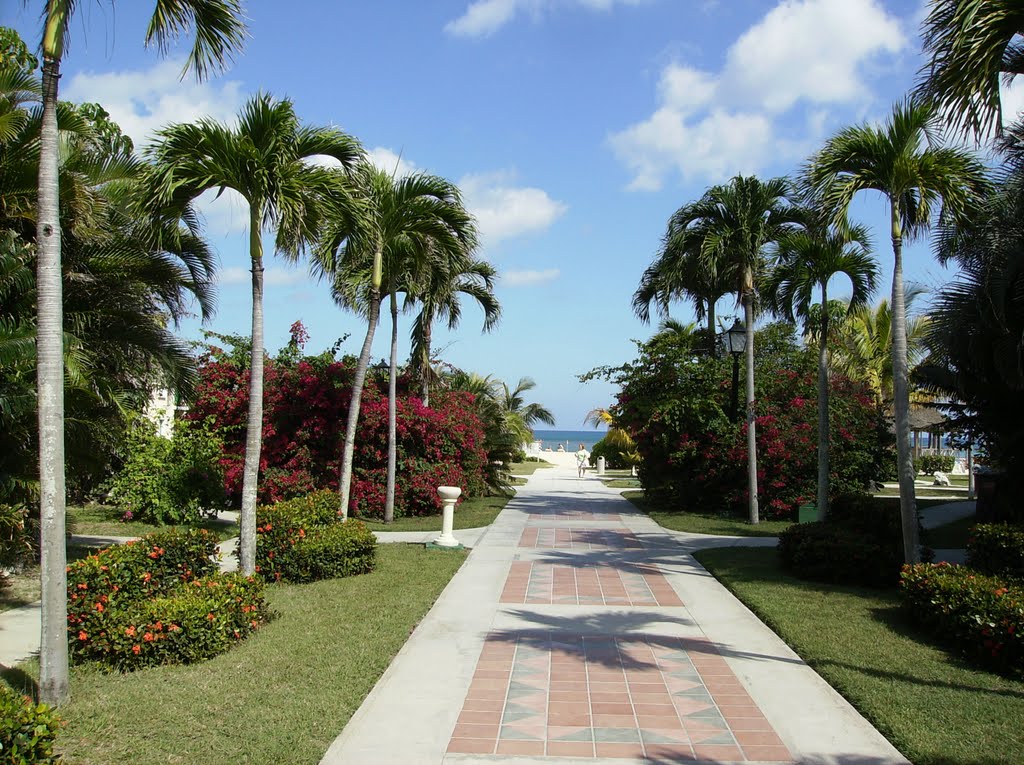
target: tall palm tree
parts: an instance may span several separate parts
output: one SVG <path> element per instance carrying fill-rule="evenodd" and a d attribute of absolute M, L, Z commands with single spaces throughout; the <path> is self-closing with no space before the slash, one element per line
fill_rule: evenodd
<path fill-rule="evenodd" d="M 79 4 L 76 0 L 47 0 L 42 17 L 42 113 L 38 175 L 37 252 L 37 384 L 40 466 L 42 625 L 41 629 L 40 698 L 54 704 L 66 698 L 68 691 L 68 665 L 66 639 L 66 590 L 64 436 L 61 249 L 61 232 L 59 179 L 58 84 L 64 50 L 70 38 L 71 22 Z M 241 46 L 246 32 L 238 0 L 157 0 L 145 37 L 165 51 L 168 41 L 194 28 L 196 35 L 185 67 L 203 78 L 209 71 L 221 68 Z"/>
<path fill-rule="evenodd" d="M 756 277 L 764 270 L 767 248 L 787 233 L 797 228 L 806 217 L 805 213 L 789 202 L 791 190 L 786 179 L 776 178 L 764 181 L 752 176 L 736 176 L 729 183 L 709 188 L 700 199 L 681 208 L 673 215 L 673 225 L 680 231 L 692 229 L 700 233 L 698 264 L 709 271 L 732 274 L 734 288 L 744 309 L 746 336 L 746 378 L 749 520 L 753 525 L 759 522 L 757 474 L 756 425 L 754 377 L 754 327 L 757 292 Z"/>
<path fill-rule="evenodd" d="M 1024 6 L 1017 0 L 931 0 L 929 12 L 923 23 L 922 33 L 924 53 L 931 58 L 922 70 L 922 78 L 918 88 L 919 94 L 937 103 L 952 126 L 979 136 L 986 134 L 994 127 L 998 132 L 1002 115 L 1000 79 L 1008 83 L 1024 71 L 1024 49 L 1017 38 L 1024 34 Z"/>
<path fill-rule="evenodd" d="M 711 263 L 701 255 L 704 236 L 701 226 L 687 225 L 685 216 L 680 217 L 683 207 L 670 218 L 667 230 L 656 258 L 645 271 L 633 298 L 633 309 L 638 318 L 647 323 L 650 319 L 650 310 L 652 302 L 662 316 L 667 316 L 669 303 L 674 299 L 687 298 L 693 302 L 697 320 L 707 322 L 707 346 L 710 353 L 714 352 L 716 341 L 716 307 L 718 300 L 733 290 L 737 277 L 729 270 L 735 265 L 728 261 Z"/>
<path fill-rule="evenodd" d="M 481 308 L 484 314 L 483 331 L 488 332 L 496 326 L 501 314 L 501 307 L 494 293 L 494 281 L 497 271 L 486 261 L 465 257 L 460 253 L 454 253 L 448 258 L 431 258 L 424 273 L 420 275 L 420 284 L 414 297 L 421 307 L 410 334 L 412 364 L 419 381 L 424 405 L 429 406 L 430 384 L 433 372 L 431 361 L 432 332 L 435 321 L 445 322 L 449 330 L 454 330 L 460 322 L 462 310 L 460 296 L 464 295 L 474 300 Z"/>
<path fill-rule="evenodd" d="M 331 278 L 336 301 L 344 307 L 361 311 L 367 316 L 367 330 L 354 375 L 340 468 L 339 489 L 341 515 L 347 518 L 350 495 L 355 439 L 362 391 L 384 290 L 391 295 L 404 290 L 410 282 L 405 278 L 416 263 L 422 264 L 432 250 L 443 252 L 471 251 L 475 243 L 475 224 L 462 203 L 458 188 L 445 179 L 426 174 L 411 174 L 399 178 L 364 161 L 354 173 L 355 190 L 362 204 L 359 223 L 326 221 L 317 255 L 316 269 Z M 389 399 L 397 376 L 397 338 L 393 336 Z M 392 305 L 397 320 L 397 300 L 396 296 Z"/>
<path fill-rule="evenodd" d="M 232 188 L 249 204 L 249 252 L 252 276 L 252 324 L 248 416 L 240 520 L 241 571 L 250 576 L 255 570 L 255 512 L 262 433 L 264 341 L 263 310 L 263 231 L 275 234 L 275 252 L 294 260 L 317 238 L 329 199 L 332 206 L 348 198 L 345 171 L 312 164 L 309 160 L 320 155 L 332 158 L 349 169 L 363 153 L 356 139 L 334 128 L 302 126 L 290 101 L 263 94 L 251 98 L 242 110 L 236 127 L 206 119 L 193 123 L 169 125 L 158 132 L 157 142 L 147 151 L 155 166 L 155 196 L 159 203 L 174 206 L 192 200 L 209 189 Z"/>
<path fill-rule="evenodd" d="M 538 422 L 554 426 L 556 421 L 550 410 L 538 403 L 526 403 L 524 394 L 536 387 L 536 383 L 529 377 L 521 377 L 514 389 L 510 389 L 507 383 L 501 382 L 500 399 L 503 409 L 507 416 L 520 422 L 525 430 L 525 434 L 532 437 L 532 429 Z"/>
<path fill-rule="evenodd" d="M 910 563 L 919 560 L 917 519 L 914 489 L 914 472 L 910 440 L 906 316 L 902 256 L 903 241 L 926 231 L 939 203 L 943 220 L 963 220 L 985 195 L 988 185 L 984 168 L 972 154 L 962 149 L 927 145 L 936 123 L 935 106 L 910 100 L 895 105 L 884 126 L 864 125 L 845 128 L 828 140 L 823 148 L 811 158 L 804 177 L 811 193 L 832 213 L 835 224 L 844 226 L 850 202 L 861 191 L 876 191 L 889 202 L 891 235 L 894 260 L 891 304 L 892 312 L 894 404 L 905 560 Z"/>
<path fill-rule="evenodd" d="M 870 253 L 870 244 L 867 232 L 861 225 L 840 230 L 816 227 L 788 234 L 777 243 L 777 261 L 764 289 L 768 305 L 776 312 L 791 320 L 799 316 L 807 325 L 811 317 L 813 293 L 816 289 L 820 292 L 822 309 L 829 306 L 828 283 L 836 276 L 845 275 L 853 288 L 847 310 L 852 311 L 865 305 L 876 286 L 878 269 Z M 829 368 L 827 344 L 830 333 L 828 309 L 818 312 L 819 325 L 816 329 L 818 340 L 818 466 L 817 505 L 823 517 L 828 514 L 829 488 Z"/>

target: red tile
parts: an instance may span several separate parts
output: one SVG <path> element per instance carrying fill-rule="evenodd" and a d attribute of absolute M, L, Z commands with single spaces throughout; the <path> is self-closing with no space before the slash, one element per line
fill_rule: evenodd
<path fill-rule="evenodd" d="M 488 739 L 496 739 L 498 735 L 499 726 L 497 721 L 492 724 L 457 724 L 451 738 Z"/>
<path fill-rule="evenodd" d="M 728 761 L 731 760 L 743 760 L 743 755 L 740 749 L 734 746 L 718 745 L 704 745 L 696 744 L 694 747 L 694 752 L 697 758 Z"/>
<path fill-rule="evenodd" d="M 753 717 L 747 717 L 727 716 L 726 720 L 729 726 L 734 732 L 747 731 L 755 731 L 768 732 L 772 731 L 771 726 L 765 718 L 761 715 Z"/>
<path fill-rule="evenodd" d="M 595 701 L 591 703 L 591 710 L 596 715 L 633 715 L 633 706 L 628 703 L 600 702 Z"/>
<path fill-rule="evenodd" d="M 597 742 L 595 746 L 597 757 L 642 758 L 644 755 L 643 746 L 639 743 Z"/>
<path fill-rule="evenodd" d="M 585 742 L 565 742 L 547 741 L 547 756 L 569 756 L 590 757 L 594 757 L 594 748 L 593 744 Z"/>
<path fill-rule="evenodd" d="M 593 716 L 593 727 L 636 727 L 636 718 L 632 715 L 605 715 L 597 714 Z"/>
<path fill-rule="evenodd" d="M 464 703 L 463 708 L 463 712 L 476 711 L 496 711 L 500 712 L 503 708 L 505 703 L 505 697 L 491 699 L 467 698 Z"/>
<path fill-rule="evenodd" d="M 574 726 L 579 726 L 590 727 L 592 718 L 588 713 L 565 713 L 553 715 L 549 714 L 547 720 L 549 726 L 565 727 Z"/>
<path fill-rule="evenodd" d="M 458 719 L 458 724 L 495 724 L 500 722 L 502 714 L 501 710 L 481 711 L 463 710 Z M 753 743 L 764 743 L 762 742 L 750 742 Z"/>
<path fill-rule="evenodd" d="M 646 757 L 656 762 L 675 763 L 696 760 L 692 747 L 687 744 L 660 743 L 656 744 L 645 744 Z"/>
<path fill-rule="evenodd" d="M 744 746 L 743 749 L 748 759 L 753 761 L 774 762 L 783 762 L 788 763 L 792 762 L 792 757 L 788 749 L 783 746 Z"/>
<path fill-rule="evenodd" d="M 545 751 L 545 741 L 540 741 L 498 740 L 496 754 L 544 756 Z"/>
<path fill-rule="evenodd" d="M 446 750 L 450 753 L 487 754 L 493 754 L 496 744 L 495 740 L 452 738 Z"/>
<path fill-rule="evenodd" d="M 768 746 L 779 747 L 783 746 L 781 739 L 774 732 L 768 731 L 736 731 L 734 734 L 737 741 L 745 750 L 750 746 Z"/>

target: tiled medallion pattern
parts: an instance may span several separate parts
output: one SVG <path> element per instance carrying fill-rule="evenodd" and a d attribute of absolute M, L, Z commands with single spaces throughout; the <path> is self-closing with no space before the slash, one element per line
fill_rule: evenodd
<path fill-rule="evenodd" d="M 518 561 L 512 563 L 500 601 L 504 603 L 531 604 L 659 606 L 682 606 L 682 602 L 664 576 L 655 567 L 637 563 L 625 563 L 616 566 L 595 564 L 574 566 L 537 562 Z"/>

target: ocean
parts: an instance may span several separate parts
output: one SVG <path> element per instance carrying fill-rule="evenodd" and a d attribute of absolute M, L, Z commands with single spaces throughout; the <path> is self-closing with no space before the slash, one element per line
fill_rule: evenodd
<path fill-rule="evenodd" d="M 587 451 L 592 451 L 594 444 L 603 438 L 606 433 L 605 429 L 599 430 L 592 429 L 582 430 L 547 430 L 533 429 L 535 440 L 542 441 L 541 449 L 550 448 L 556 451 L 560 443 L 568 452 L 575 452 L 579 447 L 582 442 Z"/>

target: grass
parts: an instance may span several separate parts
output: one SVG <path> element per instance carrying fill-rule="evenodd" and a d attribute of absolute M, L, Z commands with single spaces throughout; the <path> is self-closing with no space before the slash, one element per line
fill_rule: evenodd
<path fill-rule="evenodd" d="M 381 545 L 377 570 L 371 574 L 304 585 L 274 585 L 268 588 L 268 599 L 279 617 L 236 648 L 208 662 L 188 667 L 162 667 L 121 675 L 90 668 L 72 669 L 72 700 L 58 711 L 67 723 L 57 738 L 66 765 L 106 765 L 110 763 L 203 763 L 207 765 L 279 765 L 283 763 L 317 763 L 464 560 L 463 551 L 434 552 L 412 545 Z M 36 667 L 25 665 L 30 675 Z"/>
<path fill-rule="evenodd" d="M 134 537 L 160 530 L 166 527 L 135 521 L 126 522 L 121 520 L 123 510 L 114 506 L 98 504 L 69 505 L 67 509 L 68 524 L 73 533 L 82 535 Z M 197 526 L 215 532 L 221 541 L 238 535 L 238 527 L 235 522 L 216 518 L 207 518 Z"/>
<path fill-rule="evenodd" d="M 508 471 L 511 475 L 518 476 L 527 476 L 531 475 L 539 469 L 553 468 L 553 464 L 546 461 L 538 462 L 509 463 Z"/>
<path fill-rule="evenodd" d="M 622 488 L 635 489 L 640 487 L 641 485 L 638 479 L 632 478 L 616 478 L 608 479 L 604 478 L 603 480 L 605 485 L 610 488 Z"/>
<path fill-rule="evenodd" d="M 477 528 L 490 525 L 512 496 L 491 496 L 468 499 L 456 506 L 453 519 L 453 529 Z M 441 531 L 442 515 L 429 516 L 396 518 L 394 522 L 386 524 L 378 520 L 362 519 L 372 531 Z"/>
<path fill-rule="evenodd" d="M 661 526 L 671 530 L 691 533 L 717 535 L 765 537 L 774 537 L 793 524 L 789 521 L 763 520 L 755 526 L 742 519 L 711 514 L 680 511 L 676 512 L 654 509 L 647 504 L 641 491 L 625 491 L 622 495 Z"/>
<path fill-rule="evenodd" d="M 975 514 L 934 528 L 924 530 L 923 537 L 923 542 L 934 549 L 962 549 L 966 547 L 970 528 L 978 522 Z"/>
<path fill-rule="evenodd" d="M 915 765 L 1023 765 L 1024 755 L 1024 683 L 975 669 L 933 644 L 906 621 L 895 592 L 809 583 L 788 576 L 779 571 L 774 549 L 726 548 L 698 552 L 696 557 L 802 657 L 816 671 L 851 702 Z"/>

